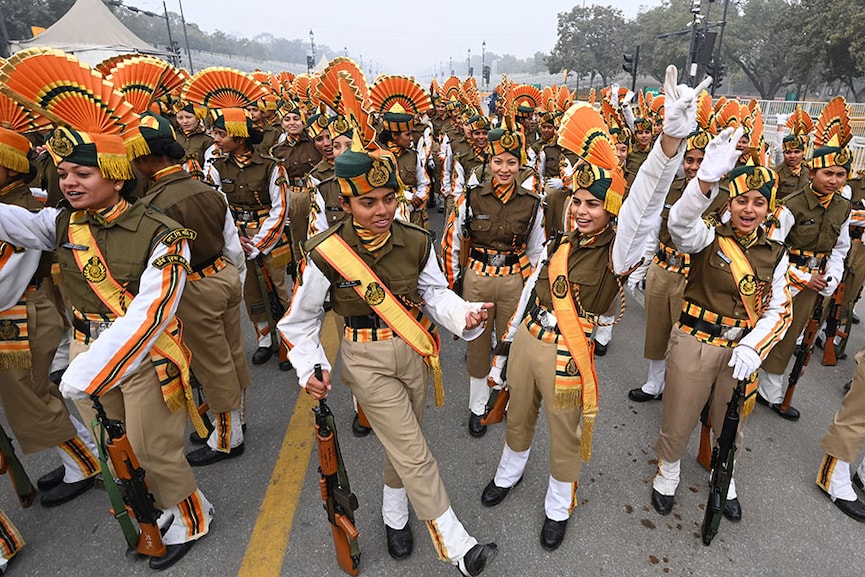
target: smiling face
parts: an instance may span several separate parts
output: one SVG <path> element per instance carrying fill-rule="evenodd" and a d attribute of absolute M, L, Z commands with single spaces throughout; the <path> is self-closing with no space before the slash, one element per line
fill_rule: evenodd
<path fill-rule="evenodd" d="M 57 167 L 60 188 L 71 207 L 77 210 L 88 209 L 98 210 L 112 206 L 120 200 L 120 191 L 125 181 L 119 180 L 111 180 L 104 178 L 99 168 L 76 164 L 64 160 Z"/>
<path fill-rule="evenodd" d="M 359 197 L 340 197 L 340 204 L 345 212 L 351 215 L 354 221 L 361 227 L 375 234 L 382 234 L 390 229 L 393 221 L 397 206 L 396 193 L 392 188 L 378 188 Z"/>
<path fill-rule="evenodd" d="M 334 159 L 334 152 L 333 143 L 331 139 L 329 131 L 325 129 L 314 138 L 313 141 L 316 149 L 326 160 L 331 161 Z"/>
<path fill-rule="evenodd" d="M 644 149 L 650 145 L 652 137 L 652 131 L 644 128 L 636 130 L 634 134 L 635 139 L 640 148 Z"/>
<path fill-rule="evenodd" d="M 471 130 L 471 137 L 475 146 L 482 149 L 487 147 L 488 141 L 488 130 L 484 129 Z"/>
<path fill-rule="evenodd" d="M 551 141 L 555 138 L 556 134 L 556 129 L 555 125 L 549 122 L 541 122 L 539 126 L 541 136 L 543 140 L 547 142 Z"/>
<path fill-rule="evenodd" d="M 684 171 L 686 180 L 689 181 L 695 177 L 705 155 L 703 150 L 696 149 L 687 151 L 684 157 Z"/>
<path fill-rule="evenodd" d="M 520 163 L 519 159 L 509 152 L 503 152 L 490 158 L 490 168 L 493 175 L 493 182 L 500 185 L 508 185 L 514 182 L 520 168 Z"/>
<path fill-rule="evenodd" d="M 741 233 L 748 234 L 754 231 L 765 219 L 769 211 L 769 201 L 758 191 L 754 190 L 750 190 L 745 193 L 729 200 L 728 207 L 731 218 L 731 223 L 734 229 Z"/>
<path fill-rule="evenodd" d="M 611 217 L 610 213 L 603 208 L 604 202 L 593 195 L 586 189 L 577 189 L 572 196 L 570 208 L 570 214 L 575 222 L 580 233 L 584 235 L 591 235 L 596 234 L 601 231 L 610 223 Z"/>
<path fill-rule="evenodd" d="M 302 119 L 300 115 L 295 113 L 286 113 L 281 120 L 281 125 L 283 129 L 288 135 L 297 137 L 301 134 L 305 128 Z"/>

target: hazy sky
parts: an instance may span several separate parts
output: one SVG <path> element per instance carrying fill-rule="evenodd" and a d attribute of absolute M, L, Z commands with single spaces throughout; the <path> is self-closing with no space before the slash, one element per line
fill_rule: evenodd
<path fill-rule="evenodd" d="M 486 41 L 487 51 L 524 58 L 538 51 L 548 52 L 556 43 L 557 13 L 569 10 L 577 4 L 592 5 L 581 0 L 490 0 L 483 2 L 460 0 L 403 1 L 357 0 L 240 0 L 182 0 L 186 22 L 195 22 L 204 30 L 211 33 L 217 30 L 243 37 L 266 33 L 290 39 L 298 38 L 308 42 L 310 28 L 316 41 L 340 52 L 347 48 L 349 56 L 358 61 L 362 55 L 366 69 L 372 60 L 381 72 L 419 75 L 428 75 L 441 64 L 446 68 L 452 56 L 457 74 L 464 75 L 468 49 L 475 55 L 481 55 L 481 42 Z M 659 5 L 661 0 L 605 0 L 597 4 L 612 5 L 622 10 L 627 18 L 633 18 L 641 8 Z M 162 0 L 125 0 L 126 4 L 161 13 Z M 165 0 L 169 11 L 179 12 L 178 0 Z"/>

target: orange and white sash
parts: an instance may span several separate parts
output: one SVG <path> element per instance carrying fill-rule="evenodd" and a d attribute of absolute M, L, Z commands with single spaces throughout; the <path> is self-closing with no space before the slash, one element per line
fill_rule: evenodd
<path fill-rule="evenodd" d="M 185 407 L 197 432 L 205 438 L 208 434 L 192 396 L 190 384 L 190 353 L 181 340 L 182 327 L 175 316 L 156 340 L 150 352 L 150 358 L 155 367 L 163 367 L 163 371 L 157 370 L 164 400 L 168 408 L 173 412 Z M 79 211 L 72 215 L 69 225 L 68 236 L 70 242 L 83 248 L 73 252 L 79 269 L 93 291 L 110 310 L 115 317 L 125 316 L 127 305 L 135 296 L 113 278 L 83 213 Z M 85 390 L 89 394 L 102 394 L 105 386 L 95 387 L 91 385 Z M 120 371 L 120 367 L 105 367 L 109 372 L 102 381 L 110 381 L 112 372 Z"/>
<path fill-rule="evenodd" d="M 337 234 L 332 234 L 322 241 L 315 249 L 343 278 L 350 281 L 359 280 L 360 284 L 353 288 L 385 323 L 416 352 L 423 357 L 433 371 L 436 407 L 441 406 L 444 402 L 444 393 L 439 355 L 440 341 L 438 334 L 432 334 L 417 320 L 405 308 L 382 282 L 375 273 L 347 243 Z"/>
<path fill-rule="evenodd" d="M 553 305 L 560 333 L 581 377 L 579 381 L 566 384 L 565 379 L 556 379 L 555 390 L 554 409 L 582 406 L 582 430 L 581 457 L 585 463 L 591 459 L 593 426 L 598 413 L 598 398 L 597 379 L 592 352 L 587 338 L 585 329 L 574 301 L 568 276 L 568 260 L 571 243 L 563 242 L 552 256 L 549 267 Z"/>

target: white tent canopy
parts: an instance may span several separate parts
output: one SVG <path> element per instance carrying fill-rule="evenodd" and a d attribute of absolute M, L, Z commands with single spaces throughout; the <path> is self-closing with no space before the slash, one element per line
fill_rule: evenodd
<path fill-rule="evenodd" d="M 100 0 L 77 0 L 65 15 L 35 38 L 10 42 L 11 53 L 34 47 L 49 47 L 63 50 L 73 54 L 86 64 L 95 65 L 109 57 L 120 54 L 133 53 L 151 54 L 163 56 L 168 53 L 144 41 L 123 25 Z"/>

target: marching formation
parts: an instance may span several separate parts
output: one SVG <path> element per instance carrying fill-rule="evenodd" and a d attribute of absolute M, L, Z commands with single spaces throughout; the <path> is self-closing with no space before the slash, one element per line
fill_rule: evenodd
<path fill-rule="evenodd" d="M 827 365 L 843 359 L 865 275 L 865 184 L 852 176 L 851 129 L 847 104 L 838 96 L 814 120 L 798 107 L 777 150 L 766 138 L 760 105 L 707 94 L 708 79 L 696 87 L 678 84 L 676 67 L 668 67 L 662 94 L 632 92 L 613 84 L 581 101 L 565 86 L 519 85 L 504 77 L 485 103 L 473 78 L 433 82 L 428 90 L 406 76 L 380 76 L 370 83 L 352 59 L 335 58 L 319 73 L 298 75 L 211 67 L 192 75 L 155 57 L 125 54 L 92 67 L 59 50 L 33 48 L 0 63 L 0 401 L 11 431 L 0 431 L 0 454 L 24 508 L 38 494 L 14 453 L 12 438 L 25 454 L 54 448 L 60 465 L 36 481 L 43 507 L 63 505 L 95 486 L 100 474 L 125 541 L 157 571 L 175 565 L 209 529 L 220 503 L 211 503 L 196 483 L 194 469 L 243 456 L 251 379 L 242 332 L 242 307 L 256 332 L 252 363 L 295 372 L 299 385 L 315 399 L 322 496 L 342 569 L 355 576 L 363 568 L 351 490 L 327 399 L 339 381 L 350 388 L 355 410 L 351 433 L 376 438 L 384 451 L 381 513 L 390 557 L 405 560 L 414 550 L 410 512 L 425 523 L 439 558 L 471 577 L 482 573 L 500 551 L 480 527 L 465 526 L 440 476 L 434 443 L 421 430 L 431 378 L 436 407 L 444 403 L 442 339 L 465 340 L 469 436 L 483 438 L 489 427 L 506 420 L 505 443 L 497 466 L 475 479 L 483 506 L 500 506 L 528 468 L 542 404 L 551 441 L 540 545 L 549 552 L 561 547 L 576 504 L 581 469 L 604 442 L 595 435 L 595 422 L 611 400 L 595 369 L 595 357 L 614 352 L 613 330 L 632 300 L 645 305 L 647 381 L 626 393 L 632 403 L 662 402 L 655 475 L 646 501 L 662 516 L 673 512 L 689 438 L 702 421 L 700 461 L 712 473 L 701 538 L 709 546 L 723 518 L 737 523 L 743 516 L 735 473 L 747 418 L 759 403 L 788 421 L 800 418 L 790 401 L 816 343 Z M 865 506 L 853 487 L 865 490 L 865 464 L 855 463 L 865 441 L 865 368 L 859 366 L 826 436 L 815 482 L 846 515 L 865 523 Z M 9 516 L 0 511 L 0 573 L 25 543 Z M 430 209 L 445 216 L 444 230 L 432 230 Z"/>

